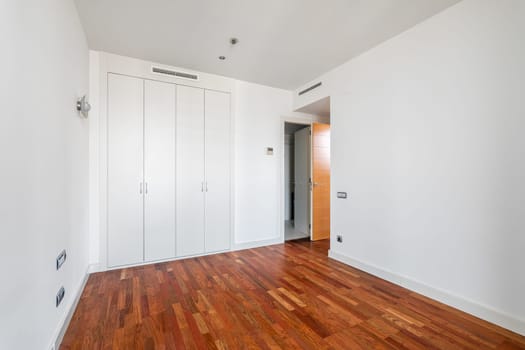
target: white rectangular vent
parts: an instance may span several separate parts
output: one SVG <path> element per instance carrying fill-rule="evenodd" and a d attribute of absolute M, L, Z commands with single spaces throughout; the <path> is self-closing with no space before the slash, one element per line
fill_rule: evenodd
<path fill-rule="evenodd" d="M 304 94 L 317 88 L 321 86 L 322 84 L 322 82 L 319 82 L 311 86 L 310 87 L 303 90 L 298 93 L 299 96 Z"/>
<path fill-rule="evenodd" d="M 170 70 L 168 69 L 157 67 L 152 67 L 152 72 L 156 74 L 164 75 L 191 80 L 197 81 L 199 77 L 195 74 L 188 73 Z"/>

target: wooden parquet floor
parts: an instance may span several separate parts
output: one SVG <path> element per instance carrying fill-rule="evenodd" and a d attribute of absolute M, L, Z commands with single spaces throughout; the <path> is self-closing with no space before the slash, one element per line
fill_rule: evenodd
<path fill-rule="evenodd" d="M 92 274 L 89 279 L 60 349 L 329 349 L 525 349 L 525 338 L 509 331 L 370 275 L 327 258 L 328 241 L 312 242 L 303 240 L 267 247 Z"/>

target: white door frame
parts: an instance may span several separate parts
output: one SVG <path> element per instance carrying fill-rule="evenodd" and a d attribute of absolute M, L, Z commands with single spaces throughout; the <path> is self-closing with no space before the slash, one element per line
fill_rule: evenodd
<path fill-rule="evenodd" d="M 311 139 L 311 132 L 312 126 L 307 126 L 294 132 L 294 181 L 294 229 L 306 236 L 310 236 L 312 207 L 311 202 L 311 180 L 312 176 Z"/>
<path fill-rule="evenodd" d="M 280 143 L 281 147 L 280 158 L 280 188 L 279 205 L 278 207 L 280 211 L 279 215 L 280 221 L 280 236 L 283 242 L 285 242 L 285 214 L 284 216 L 285 200 L 284 198 L 285 194 L 285 158 L 284 154 L 285 150 L 285 124 L 288 123 L 301 124 L 299 125 L 311 126 L 315 122 L 314 118 L 310 117 L 300 117 L 282 116 L 281 119 L 281 126 Z M 310 199 L 310 212 L 312 207 L 311 202 L 311 196 Z M 310 214 L 310 225 L 311 223 L 312 217 Z M 311 237 L 311 231 L 310 233 L 310 239 Z"/>

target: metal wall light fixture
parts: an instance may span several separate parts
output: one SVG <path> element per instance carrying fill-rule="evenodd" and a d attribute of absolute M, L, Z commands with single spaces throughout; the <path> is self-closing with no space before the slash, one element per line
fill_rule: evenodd
<path fill-rule="evenodd" d="M 79 111 L 80 115 L 84 117 L 84 118 L 88 118 L 88 114 L 91 108 L 91 106 L 87 99 L 86 95 L 83 96 L 77 100 L 76 110 Z"/>

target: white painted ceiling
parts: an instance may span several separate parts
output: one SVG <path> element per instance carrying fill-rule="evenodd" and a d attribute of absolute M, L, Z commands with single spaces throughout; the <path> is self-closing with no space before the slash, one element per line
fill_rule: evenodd
<path fill-rule="evenodd" d="M 382 42 L 404 31 L 460 0 L 221 0 L 75 0 L 87 35 L 90 47 L 94 49 L 230 77 L 286 89 L 294 89 Z M 233 48 L 229 43 L 230 37 L 238 37 L 239 43 Z M 228 57 L 224 62 L 217 58 L 221 55 Z"/>

